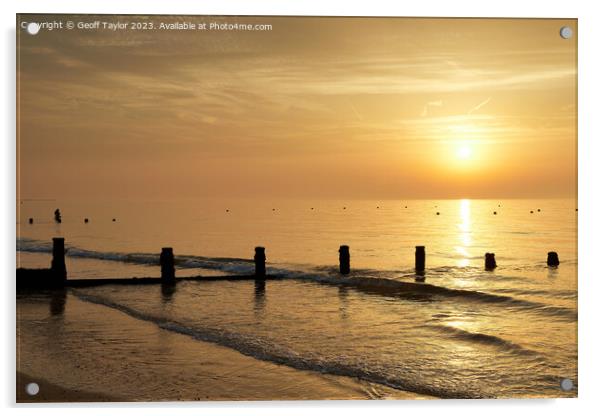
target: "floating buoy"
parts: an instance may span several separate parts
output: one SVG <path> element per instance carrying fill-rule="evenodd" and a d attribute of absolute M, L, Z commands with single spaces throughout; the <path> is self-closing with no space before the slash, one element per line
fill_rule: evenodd
<path fill-rule="evenodd" d="M 440 215 L 440 212 L 436 212 L 436 215 Z"/>
<path fill-rule="evenodd" d="M 112 222 L 116 222 L 116 219 L 114 218 L 113 217 Z"/>
<path fill-rule="evenodd" d="M 228 213 L 229 211 L 229 209 L 227 209 L 224 211 Z"/>
<path fill-rule="evenodd" d="M 497 215 L 497 211 L 493 211 L 493 215 Z"/>
<path fill-rule="evenodd" d="M 86 217 L 84 220 L 84 223 L 88 223 L 89 221 L 88 217 L 87 219 Z"/>
<path fill-rule="evenodd" d="M 541 209 L 537 209 L 537 212 L 541 212 Z"/>
<path fill-rule="evenodd" d="M 529 212 L 532 214 L 535 212 L 532 210 Z"/>

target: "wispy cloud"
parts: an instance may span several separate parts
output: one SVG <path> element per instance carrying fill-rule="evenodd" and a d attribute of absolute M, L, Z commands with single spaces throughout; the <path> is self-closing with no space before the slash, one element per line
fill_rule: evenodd
<path fill-rule="evenodd" d="M 428 102 L 424 105 L 423 110 L 421 114 L 422 117 L 426 117 L 428 114 L 430 106 L 431 107 L 441 107 L 443 106 L 443 102 L 442 100 L 438 100 L 436 101 L 432 101 Z"/>
<path fill-rule="evenodd" d="M 472 114 L 480 109 L 486 105 L 490 102 L 492 97 L 488 97 L 488 98 L 477 105 L 469 110 L 467 114 Z"/>

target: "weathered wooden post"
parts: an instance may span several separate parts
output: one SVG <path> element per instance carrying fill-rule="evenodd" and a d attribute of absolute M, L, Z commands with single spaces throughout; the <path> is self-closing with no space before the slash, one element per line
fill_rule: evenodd
<path fill-rule="evenodd" d="M 345 245 L 341 245 L 339 249 L 339 265 L 340 273 L 344 275 L 346 275 L 350 273 L 350 255 L 349 246 Z"/>
<path fill-rule="evenodd" d="M 161 279 L 163 283 L 171 283 L 175 282 L 175 261 L 173 252 L 173 248 L 169 247 L 163 247 L 160 256 L 161 275 Z"/>
<path fill-rule="evenodd" d="M 548 252 L 547 263 L 548 266 L 556 267 L 557 266 L 560 264 L 558 254 L 555 252 Z"/>
<path fill-rule="evenodd" d="M 494 253 L 485 253 L 485 269 L 488 270 L 492 270 L 496 268 L 497 266 Z"/>
<path fill-rule="evenodd" d="M 53 238 L 53 245 L 51 266 L 51 270 L 53 277 L 57 283 L 64 282 L 67 278 L 67 274 L 65 260 L 65 251 L 64 238 Z"/>
<path fill-rule="evenodd" d="M 415 249 L 415 269 L 417 273 L 424 273 L 425 269 L 425 256 L 426 258 L 425 250 L 425 246 L 416 246 Z"/>
<path fill-rule="evenodd" d="M 265 247 L 255 247 L 255 253 L 254 257 L 255 267 L 255 276 L 259 278 L 266 278 L 266 262 Z"/>

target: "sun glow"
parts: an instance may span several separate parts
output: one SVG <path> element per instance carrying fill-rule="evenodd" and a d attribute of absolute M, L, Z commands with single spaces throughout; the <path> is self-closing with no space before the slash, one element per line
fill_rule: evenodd
<path fill-rule="evenodd" d="M 457 158 L 463 160 L 467 160 L 471 158 L 473 151 L 472 153 L 472 149 L 469 145 L 465 144 L 462 144 L 457 148 L 456 153 Z"/>

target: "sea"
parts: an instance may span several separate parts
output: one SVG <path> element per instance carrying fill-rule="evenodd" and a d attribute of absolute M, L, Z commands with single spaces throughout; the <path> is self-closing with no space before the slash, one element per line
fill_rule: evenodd
<path fill-rule="evenodd" d="M 160 277 L 159 254 L 164 246 L 174 248 L 177 276 L 225 276 L 253 274 L 254 247 L 266 247 L 267 273 L 279 278 L 265 281 L 179 281 L 175 287 L 156 285 L 106 285 L 53 292 L 17 293 L 17 371 L 75 391 L 98 392 L 119 401 L 196 400 L 413 399 L 448 398 L 533 398 L 576 397 L 578 391 L 577 356 L 577 199 L 327 200 L 190 198 L 186 199 L 25 199 L 17 202 L 16 267 L 50 267 L 52 237 L 65 237 L 68 279 Z M 414 271 L 415 246 L 426 246 L 426 270 L 422 280 Z M 350 246 L 351 274 L 339 274 L 338 249 L 342 245 Z M 485 271 L 484 253 L 495 253 L 498 268 Z M 560 266 L 547 267 L 547 254 L 558 252 Z M 63 216 L 60 225 L 53 220 L 53 213 L 58 208 Z"/>

